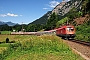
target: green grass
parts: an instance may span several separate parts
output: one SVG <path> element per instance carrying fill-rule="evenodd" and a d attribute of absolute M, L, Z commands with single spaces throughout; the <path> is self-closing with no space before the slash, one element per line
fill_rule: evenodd
<path fill-rule="evenodd" d="M 9 45 L 9 43 L 2 43 L 1 45 L 0 43 L 0 47 L 8 47 Z"/>
<path fill-rule="evenodd" d="M 40 36 L 36 36 L 24 35 L 16 35 L 15 34 L 14 39 L 18 39 L 18 41 L 14 44 L 9 44 L 9 46 L 6 51 L 5 49 L 4 52 L 1 54 L 0 55 L 2 60 L 4 59 L 5 60 L 84 60 L 78 55 L 73 53 L 71 50 L 59 37 L 51 35 Z"/>
<path fill-rule="evenodd" d="M 1 31 L 1 34 L 10 34 L 12 32 L 10 31 Z"/>
<path fill-rule="evenodd" d="M 0 43 L 0 53 L 4 52 L 3 51 L 3 50 L 7 50 L 5 49 L 10 45 L 6 43 L 2 43 L 1 45 Z"/>

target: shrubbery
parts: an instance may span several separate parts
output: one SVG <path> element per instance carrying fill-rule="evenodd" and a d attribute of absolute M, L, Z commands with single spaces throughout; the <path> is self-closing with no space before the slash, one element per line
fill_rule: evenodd
<path fill-rule="evenodd" d="M 90 21 L 87 22 L 87 23 L 77 26 L 76 27 L 76 39 L 88 41 L 90 41 L 90 26 L 89 28 L 90 24 Z"/>
<path fill-rule="evenodd" d="M 66 17 L 60 20 L 56 23 L 57 26 L 55 27 L 58 27 L 63 24 L 65 24 L 68 20 L 69 22 L 70 18 Z"/>

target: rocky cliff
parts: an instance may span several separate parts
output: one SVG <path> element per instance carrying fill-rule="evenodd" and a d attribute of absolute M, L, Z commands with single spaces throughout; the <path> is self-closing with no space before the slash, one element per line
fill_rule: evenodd
<path fill-rule="evenodd" d="M 71 9 L 75 7 L 76 8 L 79 10 L 81 9 L 81 6 L 82 0 L 74 0 L 76 1 L 72 0 L 67 2 L 63 1 L 55 7 L 52 11 L 53 14 L 54 12 L 59 15 L 63 16 L 68 13 Z"/>

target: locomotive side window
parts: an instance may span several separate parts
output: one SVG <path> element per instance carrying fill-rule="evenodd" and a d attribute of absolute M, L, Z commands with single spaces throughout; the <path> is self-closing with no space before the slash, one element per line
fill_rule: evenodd
<path fill-rule="evenodd" d="M 74 31 L 74 28 L 70 27 L 67 27 L 67 29 L 69 32 Z"/>

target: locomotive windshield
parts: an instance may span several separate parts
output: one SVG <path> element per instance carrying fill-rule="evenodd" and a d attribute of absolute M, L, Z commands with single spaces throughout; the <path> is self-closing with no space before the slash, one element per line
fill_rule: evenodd
<path fill-rule="evenodd" d="M 67 27 L 67 29 L 69 32 L 74 31 L 74 28 L 70 27 Z"/>

